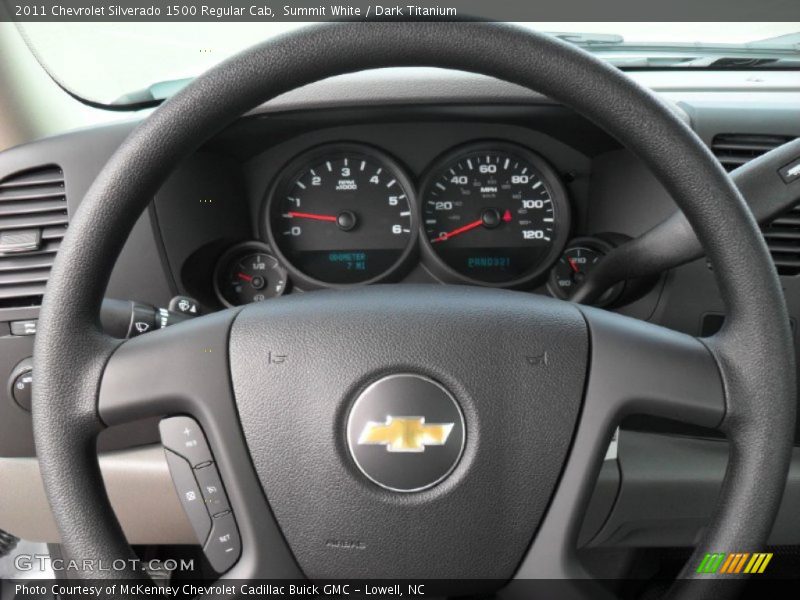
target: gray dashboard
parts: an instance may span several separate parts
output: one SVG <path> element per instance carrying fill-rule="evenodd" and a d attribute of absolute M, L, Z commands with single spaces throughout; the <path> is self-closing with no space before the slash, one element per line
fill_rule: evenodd
<path fill-rule="evenodd" d="M 264 239 L 262 219 L 266 192 L 283 167 L 296 155 L 323 143 L 357 141 L 380 149 L 400 161 L 416 186 L 434 159 L 452 147 L 475 140 L 510 141 L 535 151 L 550 163 L 567 189 L 572 216 L 570 238 L 607 233 L 638 236 L 676 210 L 668 194 L 632 154 L 583 117 L 536 94 L 486 78 L 428 71 L 411 75 L 390 73 L 383 78 L 358 75 L 291 93 L 247 115 L 209 141 L 166 182 L 134 229 L 108 287 L 107 296 L 165 307 L 172 296 L 183 293 L 197 298 L 206 312 L 223 308 L 213 290 L 214 269 L 222 253 L 239 242 Z M 719 134 L 800 136 L 800 105 L 786 101 L 787 89 L 746 93 L 739 90 L 670 90 L 661 93 L 711 147 Z M 0 153 L 0 184 L 18 173 L 55 164 L 63 171 L 68 213 L 72 214 L 103 164 L 138 121 L 98 126 L 26 144 Z M 695 335 L 703 333 L 707 316 L 722 312 L 711 269 L 701 260 L 667 273 L 640 298 L 615 310 Z M 0 305 L 0 375 L 8 380 L 17 365 L 31 355 L 32 335 L 11 335 L 11 323 L 37 318 L 36 300 Z M 0 457 L 34 456 L 29 414 L 12 399 L 10 386 L 4 386 L 0 403 Z M 158 437 L 152 422 L 122 431 L 108 430 L 101 440 L 101 449 L 117 449 L 154 442 Z M 800 277 L 782 277 L 792 318 L 800 317 Z M 419 260 L 392 284 L 406 281 L 439 283 L 439 279 Z M 526 290 L 531 293 L 548 293 L 542 281 Z"/>

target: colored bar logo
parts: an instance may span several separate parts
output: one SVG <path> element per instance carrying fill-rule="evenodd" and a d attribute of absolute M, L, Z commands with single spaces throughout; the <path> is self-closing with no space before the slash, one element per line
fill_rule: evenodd
<path fill-rule="evenodd" d="M 760 574 L 764 572 L 768 564 L 773 557 L 773 553 L 707 553 L 697 569 L 696 573 L 715 574 Z"/>

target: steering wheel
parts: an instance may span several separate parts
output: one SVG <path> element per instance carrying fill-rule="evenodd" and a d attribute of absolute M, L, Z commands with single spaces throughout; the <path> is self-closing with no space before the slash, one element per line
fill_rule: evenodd
<path fill-rule="evenodd" d="M 701 141 L 665 104 L 613 67 L 564 42 L 511 26 L 473 23 L 323 24 L 277 38 L 237 55 L 194 80 L 137 127 L 106 164 L 73 217 L 50 277 L 35 346 L 34 431 L 41 471 L 66 554 L 82 561 L 84 578 L 142 577 L 140 570 L 108 571 L 91 567 L 133 557 L 106 495 L 96 456 L 96 436 L 104 427 L 153 416 L 189 415 L 201 426 L 228 496 L 241 542 L 241 557 L 223 578 L 484 578 L 513 591 L 515 579 L 589 579 L 576 557 L 577 533 L 613 430 L 624 416 L 637 412 L 722 430 L 730 441 L 730 459 L 714 516 L 672 591 L 681 597 L 719 592 L 716 576 L 695 573 L 705 552 L 754 552 L 765 544 L 782 497 L 793 440 L 795 409 L 794 352 L 783 294 L 765 244 L 739 193 Z M 213 135 L 249 109 L 284 92 L 327 77 L 360 70 L 399 66 L 431 66 L 481 73 L 534 89 L 578 111 L 608 131 L 648 166 L 680 206 L 712 261 L 727 313 L 722 331 L 703 340 L 608 312 L 526 293 L 454 286 L 384 286 L 311 293 L 223 311 L 124 342 L 110 338 L 99 328 L 99 309 L 114 263 L 132 226 L 174 167 Z M 398 427 L 418 445 L 415 452 L 391 452 L 391 443 L 373 445 L 362 427 Z"/>

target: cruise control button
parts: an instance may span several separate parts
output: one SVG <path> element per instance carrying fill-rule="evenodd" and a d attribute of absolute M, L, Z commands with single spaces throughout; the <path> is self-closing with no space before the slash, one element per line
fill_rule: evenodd
<path fill-rule="evenodd" d="M 189 417 L 181 416 L 164 419 L 159 423 L 159 429 L 163 446 L 183 457 L 194 467 L 208 463 L 212 461 L 212 456 L 204 435 L 198 423 Z"/>
<path fill-rule="evenodd" d="M 194 477 L 192 469 L 187 461 L 169 450 L 165 450 L 166 458 L 177 494 L 195 532 L 199 543 L 203 544 L 207 539 L 211 528 L 211 518 L 206 508 L 202 495 Z"/>
<path fill-rule="evenodd" d="M 230 510 L 230 506 L 221 481 L 216 465 L 212 464 L 207 466 L 199 468 L 195 470 L 195 476 L 209 513 L 215 515 Z"/>
<path fill-rule="evenodd" d="M 212 567 L 219 573 L 223 573 L 232 567 L 237 560 L 241 552 L 241 542 L 233 514 L 229 512 L 214 518 L 212 530 L 204 549 L 205 554 Z"/>

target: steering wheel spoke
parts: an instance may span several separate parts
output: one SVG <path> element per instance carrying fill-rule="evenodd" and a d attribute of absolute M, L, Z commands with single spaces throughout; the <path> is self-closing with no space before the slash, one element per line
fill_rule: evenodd
<path fill-rule="evenodd" d="M 585 418 L 592 415 L 594 420 L 601 416 L 613 427 L 621 418 L 633 414 L 645 414 L 709 428 L 717 428 L 725 416 L 725 399 L 720 367 L 708 346 L 697 338 L 642 321 L 598 309 L 583 306 L 582 311 L 588 322 L 591 344 L 590 369 L 584 410 Z"/>
<path fill-rule="evenodd" d="M 133 338 L 120 345 L 110 358 L 104 370 L 99 399 L 99 414 L 105 424 L 113 425 L 149 417 L 177 414 L 190 414 L 205 425 L 210 423 L 223 406 L 234 406 L 230 382 L 227 342 L 230 328 L 238 311 L 228 310 L 188 321 L 180 325 Z"/>
<path fill-rule="evenodd" d="M 134 338 L 120 345 L 112 355 L 104 370 L 98 401 L 99 416 L 107 426 L 151 417 L 162 416 L 161 435 L 176 490 L 212 566 L 219 571 L 227 571 L 221 577 L 236 579 L 263 577 L 296 579 L 302 576 L 274 520 L 250 461 L 250 456 L 242 435 L 231 386 L 227 340 L 238 310 L 229 310 L 188 321 L 177 326 Z M 214 507 L 210 494 L 223 499 L 224 506 Z M 241 542 L 241 554 L 235 542 L 237 535 Z M 231 558 L 225 551 L 236 554 Z"/>
<path fill-rule="evenodd" d="M 627 415 L 645 414 L 716 429 L 723 421 L 725 414 L 725 394 L 719 366 L 710 349 L 699 339 L 655 325 L 597 309 L 582 307 L 590 333 L 590 363 L 583 409 L 563 476 L 533 544 L 515 576 L 516 580 L 567 580 L 558 589 L 559 597 L 590 598 L 602 597 L 601 591 L 584 580 L 591 577 L 582 567 L 577 557 L 578 535 L 609 443 L 615 430 Z M 556 592 L 550 581 L 544 588 Z M 519 590 L 530 588 L 518 584 Z M 513 583 L 508 591 L 516 590 Z"/>

